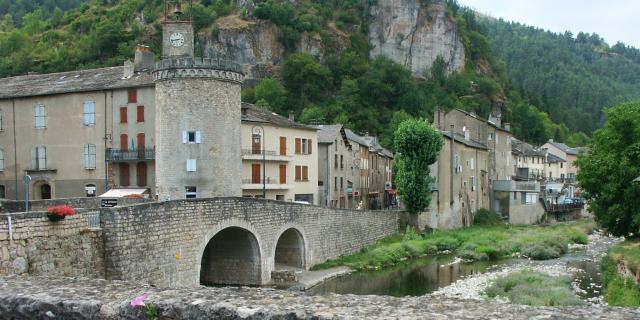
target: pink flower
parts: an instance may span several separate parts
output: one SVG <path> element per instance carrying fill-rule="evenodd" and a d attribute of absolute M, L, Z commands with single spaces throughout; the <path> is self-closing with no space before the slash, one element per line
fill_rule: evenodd
<path fill-rule="evenodd" d="M 138 306 L 145 306 L 144 299 L 145 301 L 148 297 L 148 294 L 146 293 L 142 295 L 135 298 L 130 302 L 131 306 L 135 307 Z"/>

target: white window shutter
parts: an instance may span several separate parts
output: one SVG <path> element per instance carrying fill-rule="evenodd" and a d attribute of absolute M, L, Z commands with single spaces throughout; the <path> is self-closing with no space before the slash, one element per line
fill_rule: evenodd
<path fill-rule="evenodd" d="M 183 131 L 182 134 L 182 143 L 185 144 L 188 142 L 188 133 L 187 131 Z"/>
<path fill-rule="evenodd" d="M 36 169 L 37 167 L 37 153 L 36 148 L 38 147 L 33 147 L 31 151 L 31 165 L 32 169 Z"/>
<path fill-rule="evenodd" d="M 186 166 L 186 170 L 189 172 L 194 172 L 197 170 L 196 165 L 196 159 L 187 159 Z"/>
<path fill-rule="evenodd" d="M 38 168 L 41 169 L 47 168 L 47 165 L 46 148 L 42 146 L 40 147 L 38 147 Z"/>
<path fill-rule="evenodd" d="M 195 140 L 196 140 L 195 142 L 199 144 L 200 142 L 201 144 L 201 133 L 200 131 L 196 131 L 195 134 Z"/>

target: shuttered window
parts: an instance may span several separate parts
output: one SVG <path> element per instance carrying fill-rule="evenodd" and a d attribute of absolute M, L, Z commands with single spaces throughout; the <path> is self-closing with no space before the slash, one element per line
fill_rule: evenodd
<path fill-rule="evenodd" d="M 84 147 L 84 163 L 85 169 L 90 170 L 96 169 L 96 145 L 94 144 L 86 144 Z"/>
<path fill-rule="evenodd" d="M 0 171 L 4 171 L 5 167 L 4 158 L 4 151 L 1 147 L 0 150 Z"/>
<path fill-rule="evenodd" d="M 120 147 L 121 151 L 128 151 L 128 135 L 126 134 L 121 134 L 120 137 Z"/>
<path fill-rule="evenodd" d="M 280 155 L 286 155 L 286 137 L 280 137 Z"/>
<path fill-rule="evenodd" d="M 147 164 L 144 162 L 139 162 L 136 166 L 137 181 L 137 185 L 141 187 L 143 187 L 147 185 Z"/>
<path fill-rule="evenodd" d="M 36 146 L 32 148 L 32 161 L 31 165 L 34 170 L 42 170 L 47 168 L 47 160 L 46 147 L 42 146 Z"/>
<path fill-rule="evenodd" d="M 130 184 L 130 169 L 129 164 L 125 163 L 120 163 L 119 166 L 119 175 L 120 185 L 123 186 L 129 186 Z"/>
<path fill-rule="evenodd" d="M 279 180 L 280 184 L 286 184 L 286 165 L 279 165 Z"/>
<path fill-rule="evenodd" d="M 302 172 L 301 166 L 295 166 L 295 179 L 296 181 L 300 181 L 301 180 Z"/>
<path fill-rule="evenodd" d="M 137 122 L 144 122 L 144 106 L 137 106 Z"/>
<path fill-rule="evenodd" d="M 295 138 L 295 152 L 296 154 L 300 154 L 301 152 L 301 139 L 299 138 Z"/>
<path fill-rule="evenodd" d="M 127 117 L 127 107 L 125 106 L 121 107 L 120 108 L 120 123 L 126 123 L 128 122 Z"/>
<path fill-rule="evenodd" d="M 83 124 L 86 126 L 91 126 L 95 125 L 96 116 L 95 111 L 95 101 L 89 100 L 84 102 L 83 107 Z"/>
<path fill-rule="evenodd" d="M 44 105 L 39 103 L 35 107 L 35 128 L 46 128 L 46 109 Z"/>
<path fill-rule="evenodd" d="M 186 171 L 191 172 L 196 172 L 197 170 L 196 159 L 187 159 L 186 164 Z"/>
<path fill-rule="evenodd" d="M 137 89 L 129 89 L 128 92 L 128 103 L 136 103 L 137 101 Z"/>
<path fill-rule="evenodd" d="M 308 179 L 308 166 L 302 166 L 302 179 L 303 181 L 307 181 Z"/>

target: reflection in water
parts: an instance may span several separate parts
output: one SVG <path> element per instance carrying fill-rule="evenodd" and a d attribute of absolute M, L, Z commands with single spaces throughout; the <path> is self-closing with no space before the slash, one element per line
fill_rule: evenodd
<path fill-rule="evenodd" d="M 453 259 L 453 255 L 446 255 L 408 260 L 393 267 L 378 271 L 363 271 L 326 281 L 309 290 L 310 294 L 335 293 L 347 293 L 365 295 L 417 296 L 432 292 L 440 288 L 448 285 L 466 276 L 484 272 L 491 266 L 501 263 L 495 262 L 456 263 L 450 264 Z"/>
<path fill-rule="evenodd" d="M 575 275 L 575 281 L 580 289 L 584 291 L 579 295 L 583 298 L 593 298 L 602 295 L 601 283 L 600 264 L 593 261 L 570 261 L 566 263 L 570 267 L 576 268 L 582 271 Z"/>

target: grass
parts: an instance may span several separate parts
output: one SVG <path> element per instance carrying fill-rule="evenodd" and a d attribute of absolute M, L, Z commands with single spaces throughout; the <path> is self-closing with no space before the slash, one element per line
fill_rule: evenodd
<path fill-rule="evenodd" d="M 521 254 L 534 259 L 549 259 L 558 257 L 567 252 L 569 243 L 587 243 L 587 235 L 595 226 L 591 221 L 578 221 L 544 226 L 513 226 L 501 225 L 475 226 L 465 229 L 445 231 L 437 231 L 423 235 L 417 234 L 409 228 L 404 234 L 398 234 L 380 241 L 374 245 L 366 247 L 358 253 L 325 262 L 314 266 L 312 270 L 324 269 L 342 265 L 357 269 L 378 269 L 394 265 L 405 258 L 436 254 L 445 251 L 455 252 L 460 257 L 471 260 L 495 260 L 509 257 L 515 254 Z"/>
<path fill-rule="evenodd" d="M 529 270 L 517 271 L 497 279 L 485 290 L 485 294 L 491 298 L 499 297 L 506 298 L 512 303 L 536 306 L 561 306 L 580 305 L 585 303 L 573 292 L 571 285 L 571 279 L 566 276 L 555 277 L 542 273 Z"/>
<path fill-rule="evenodd" d="M 601 265 L 602 273 L 602 280 L 605 288 L 604 295 L 605 299 L 609 305 L 615 306 L 632 307 L 640 307 L 640 287 L 633 278 L 623 275 L 618 272 L 618 264 L 624 264 L 631 273 L 637 274 L 640 267 L 640 242 L 628 240 L 610 247 L 607 256 L 603 257 Z"/>

